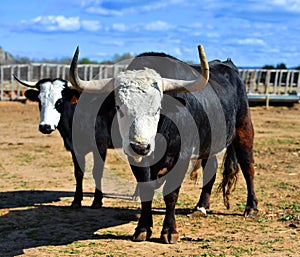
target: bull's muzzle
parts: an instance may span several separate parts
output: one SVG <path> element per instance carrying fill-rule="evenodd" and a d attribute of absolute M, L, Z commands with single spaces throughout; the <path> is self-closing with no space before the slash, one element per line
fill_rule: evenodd
<path fill-rule="evenodd" d="M 51 125 L 47 124 L 42 124 L 40 125 L 39 126 L 39 131 L 44 134 L 49 134 L 53 132 L 55 130 L 51 128 Z"/>
<path fill-rule="evenodd" d="M 130 143 L 130 145 L 132 149 L 136 154 L 141 156 L 145 156 L 149 153 L 150 149 L 150 144 L 144 144 Z"/>

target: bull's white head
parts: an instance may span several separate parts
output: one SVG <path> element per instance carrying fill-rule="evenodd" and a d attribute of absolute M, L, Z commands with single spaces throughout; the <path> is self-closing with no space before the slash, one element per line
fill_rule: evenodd
<path fill-rule="evenodd" d="M 84 90 L 93 92 L 101 90 L 110 91 L 114 90 L 115 94 L 115 101 L 120 132 L 121 134 L 124 152 L 129 156 L 133 157 L 137 162 L 142 160 L 142 158 L 152 153 L 155 147 L 154 143 L 158 125 L 163 96 L 163 92 L 185 92 L 196 91 L 204 87 L 208 81 L 209 73 L 209 68 L 203 47 L 198 47 L 201 64 L 202 76 L 192 81 L 179 80 L 162 78 L 158 72 L 153 69 L 149 69 L 143 66 L 135 70 L 128 70 L 111 79 L 107 79 L 87 81 L 81 80 L 78 75 L 77 63 L 79 52 L 78 47 L 74 55 L 70 69 L 70 75 L 69 79 L 73 86 L 81 91 Z"/>
<path fill-rule="evenodd" d="M 17 81 L 23 85 L 32 88 L 25 91 L 25 96 L 30 100 L 39 102 L 40 114 L 40 119 L 39 128 L 40 132 L 45 134 L 49 134 L 55 130 L 58 126 L 63 108 L 63 92 L 66 87 L 71 86 L 67 81 L 60 79 L 53 79 L 55 80 L 47 79 L 43 79 L 37 82 L 31 82 L 23 81 L 14 76 Z"/>
<path fill-rule="evenodd" d="M 144 69 L 146 70 L 130 71 L 121 72 L 117 77 L 115 83 L 115 97 L 118 119 L 123 145 L 124 152 L 128 155 L 138 158 L 141 156 L 149 155 L 154 149 L 155 136 L 157 131 L 157 126 L 160 115 L 161 103 L 163 95 L 162 86 L 162 81 L 160 75 L 152 69 Z"/>

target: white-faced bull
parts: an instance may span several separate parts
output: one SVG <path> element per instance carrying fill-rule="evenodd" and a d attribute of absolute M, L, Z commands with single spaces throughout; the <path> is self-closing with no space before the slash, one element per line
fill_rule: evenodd
<path fill-rule="evenodd" d="M 95 188 L 94 199 L 92 204 L 92 208 L 98 208 L 102 206 L 102 201 L 103 195 L 101 189 L 101 181 L 103 170 L 103 166 L 107 151 L 107 148 L 111 146 L 110 125 L 115 114 L 115 109 L 107 110 L 100 109 L 97 117 L 95 127 L 93 127 L 94 135 L 86 135 L 87 126 L 92 123 L 88 113 L 83 113 L 77 107 L 76 111 L 81 119 L 81 124 L 80 136 L 84 138 L 85 144 L 80 145 L 80 151 L 75 152 L 72 135 L 73 123 L 73 119 L 77 102 L 81 93 L 74 89 L 70 83 L 61 79 L 43 79 L 37 82 L 33 82 L 23 81 L 14 76 L 17 81 L 23 85 L 32 89 L 26 90 L 25 95 L 28 99 L 39 103 L 40 115 L 39 131 L 45 134 L 49 134 L 58 129 L 63 140 L 66 150 L 71 151 L 74 167 L 74 173 L 76 180 L 76 189 L 73 201 L 71 205 L 74 209 L 81 207 L 81 202 L 83 198 L 83 180 L 85 165 L 85 155 L 90 152 L 93 152 L 94 157 L 93 174 L 96 186 Z M 93 140 L 96 141 L 96 147 L 93 147 Z M 113 101 L 113 96 L 111 99 L 107 98 L 107 101 Z M 100 154 L 102 161 L 98 156 Z"/>
<path fill-rule="evenodd" d="M 75 88 L 88 91 L 103 90 L 114 90 L 115 104 L 124 151 L 127 155 L 133 172 L 137 180 L 142 204 L 141 215 L 133 238 L 136 242 L 146 240 L 151 236 L 152 218 L 151 206 L 156 183 L 150 183 L 162 176 L 166 179 L 163 190 L 166 212 L 161 233 L 162 240 L 166 243 L 175 243 L 179 236 L 176 228 L 175 213 L 175 206 L 178 198 L 179 190 L 192 155 L 202 160 L 202 165 L 204 169 L 204 185 L 196 208 L 204 211 L 210 207 L 210 195 L 216 175 L 217 163 L 216 154 L 226 148 L 224 167 L 223 180 L 220 187 L 223 192 L 225 206 L 229 207 L 229 195 L 236 183 L 238 167 L 240 165 L 247 184 L 247 203 L 244 215 L 255 215 L 257 211 L 257 201 L 254 190 L 253 143 L 254 135 L 245 88 L 233 63 L 229 60 L 224 62 L 214 61 L 208 64 L 203 47 L 198 47 L 201 65 L 195 65 L 191 66 L 168 55 L 156 53 L 147 53 L 137 56 L 131 63 L 126 71 L 111 79 L 92 81 L 82 81 L 78 75 L 77 64 L 79 49 L 76 50 L 70 69 L 70 81 Z M 169 99 L 176 99 L 177 104 L 169 104 Z M 161 156 L 160 148 L 164 148 L 164 152 Z"/>

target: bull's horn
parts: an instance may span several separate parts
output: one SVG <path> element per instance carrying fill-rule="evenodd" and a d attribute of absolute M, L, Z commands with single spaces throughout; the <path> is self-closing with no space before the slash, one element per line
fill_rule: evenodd
<path fill-rule="evenodd" d="M 78 90 L 78 89 L 73 86 L 71 82 L 68 81 L 67 83 L 67 87 L 70 89 L 79 91 Z"/>
<path fill-rule="evenodd" d="M 171 79 L 167 79 L 163 78 L 162 83 L 163 81 L 163 89 L 164 91 L 175 92 L 192 92 L 197 91 L 204 87 L 207 83 L 209 79 L 209 67 L 203 45 L 199 45 L 198 48 L 199 55 L 201 66 L 201 74 L 196 80 L 192 81 L 181 80 Z"/>
<path fill-rule="evenodd" d="M 113 79 L 101 79 L 97 80 L 85 81 L 80 79 L 78 73 L 78 66 L 77 68 L 79 52 L 79 47 L 78 45 L 74 54 L 71 64 L 69 74 L 69 80 L 76 90 L 80 91 L 80 92 L 84 90 L 89 91 L 99 91 L 103 89 L 104 88 L 108 90 L 112 90 L 113 89 L 114 81 Z M 109 87 L 104 87 L 107 85 Z"/>
<path fill-rule="evenodd" d="M 14 79 L 20 83 L 21 84 L 27 87 L 32 88 L 37 88 L 36 83 L 37 82 L 32 82 L 24 81 L 20 80 L 17 76 L 13 74 Z"/>

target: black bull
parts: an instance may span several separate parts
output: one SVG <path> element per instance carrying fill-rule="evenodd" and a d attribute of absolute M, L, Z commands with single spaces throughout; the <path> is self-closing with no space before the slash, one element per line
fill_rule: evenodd
<path fill-rule="evenodd" d="M 244 215 L 253 215 L 257 214 L 257 201 L 254 190 L 254 174 L 253 143 L 254 133 L 245 88 L 233 63 L 229 60 L 224 62 L 214 61 L 209 63 L 210 77 L 207 87 L 195 93 L 165 93 L 165 98 L 169 97 L 179 99 L 180 103 L 185 107 L 185 111 L 175 113 L 174 119 L 168 114 L 178 107 L 162 102 L 162 113 L 158 126 L 157 133 L 163 135 L 156 140 L 156 146 L 165 144 L 165 151 L 162 157 L 155 163 L 148 165 L 149 158 L 144 158 L 142 164 L 135 163 L 133 159 L 129 158 L 132 170 L 138 182 L 139 191 L 142 204 L 141 215 L 133 239 L 137 241 L 147 240 L 151 235 L 151 227 L 153 226 L 151 206 L 157 179 L 166 174 L 164 189 L 164 199 L 166 206 L 166 211 L 161 234 L 162 240 L 167 243 L 175 243 L 179 237 L 176 229 L 175 208 L 181 184 L 188 166 L 188 162 L 192 154 L 201 159 L 204 170 L 204 186 L 197 207 L 209 208 L 211 191 L 216 177 L 217 162 L 215 154 L 220 152 L 223 148 L 227 148 L 224 161 L 223 179 L 220 187 L 223 192 L 225 206 L 229 207 L 229 195 L 236 183 L 238 170 L 240 165 L 247 184 L 247 203 Z M 196 126 L 196 132 L 199 137 L 199 145 L 194 145 L 193 139 L 196 135 L 187 132 L 187 137 L 183 138 L 178 127 L 190 130 L 185 119 L 187 111 L 194 119 Z M 175 74 L 181 73 L 176 66 L 168 68 L 167 73 Z M 128 69 L 141 69 L 145 68 L 133 62 Z M 150 53 L 139 57 L 152 55 L 164 58 L 170 58 L 169 56 Z M 199 66 L 191 66 L 194 72 L 201 72 Z M 182 79 L 182 74 L 178 74 L 179 78 L 173 77 L 171 78 Z M 154 155 L 159 147 L 155 147 Z M 146 67 L 151 68 L 151 62 Z M 169 74 L 159 74 L 164 77 Z M 184 74 L 188 80 L 188 74 Z"/>
<path fill-rule="evenodd" d="M 74 174 L 76 181 L 76 188 L 73 200 L 71 206 L 73 208 L 80 208 L 83 197 L 83 179 L 86 166 L 85 159 L 86 154 L 92 152 L 94 156 L 93 175 L 96 184 L 92 208 L 99 208 L 103 205 L 102 201 L 103 197 L 101 182 L 104 167 L 104 163 L 108 148 L 112 148 L 110 129 L 111 123 L 115 114 L 115 108 L 108 109 L 104 107 L 111 106 L 111 104 L 114 100 L 112 95 L 106 99 L 104 103 L 98 112 L 95 119 L 88 112 L 82 112 L 80 108 L 76 108 L 80 93 L 75 90 L 70 88 L 67 81 L 58 78 L 56 79 L 43 79 L 37 82 L 34 89 L 30 89 L 26 90 L 25 95 L 29 100 L 39 102 L 39 108 L 41 112 L 41 105 L 39 97 L 40 91 L 40 85 L 46 83 L 52 83 L 58 80 L 62 81 L 65 85 L 62 91 L 62 97 L 56 102 L 55 107 L 60 114 L 60 119 L 57 128 L 63 140 L 66 150 L 71 152 L 74 168 Z M 80 120 L 80 124 L 76 127 L 80 137 L 85 140 L 84 144 L 80 145 L 80 149 L 76 150 L 76 146 L 74 146 L 73 131 L 74 128 L 73 121 L 75 113 Z M 87 104 L 93 106 L 94 106 L 95 97 L 91 96 Z M 93 135 L 85 133 L 90 130 L 89 127 L 92 127 Z M 53 132 L 43 132 L 45 130 L 40 127 L 40 131 L 46 134 Z M 20 83 L 24 84 L 16 78 Z"/>

